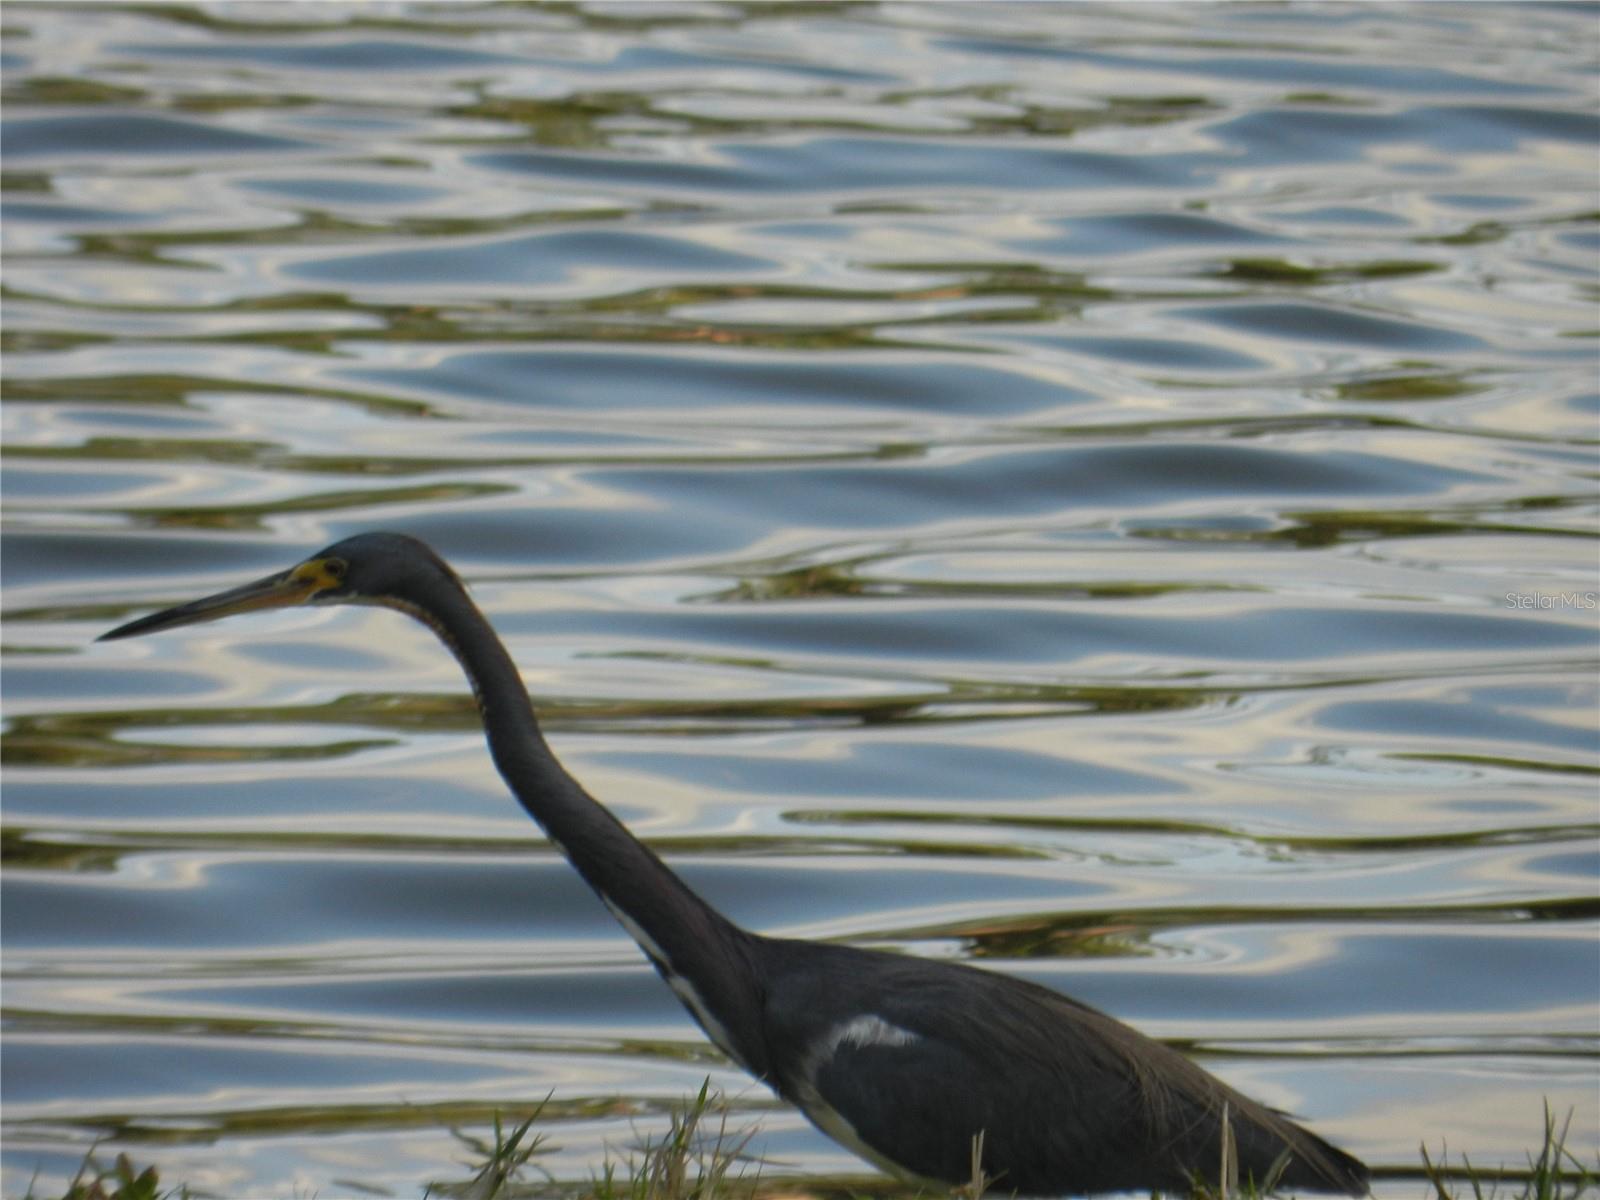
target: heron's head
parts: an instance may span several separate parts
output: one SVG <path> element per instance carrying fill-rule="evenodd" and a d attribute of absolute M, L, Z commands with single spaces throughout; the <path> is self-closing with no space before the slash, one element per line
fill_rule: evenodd
<path fill-rule="evenodd" d="M 420 540 L 396 533 L 363 533 L 337 542 L 289 569 L 228 590 L 131 621 L 100 636 L 99 641 L 114 640 L 217 619 L 239 613 L 309 604 L 380 604 L 411 610 L 443 579 L 460 586 L 449 566 Z"/>

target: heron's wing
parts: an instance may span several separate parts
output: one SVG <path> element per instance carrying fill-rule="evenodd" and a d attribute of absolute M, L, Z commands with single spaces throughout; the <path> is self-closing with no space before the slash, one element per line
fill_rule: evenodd
<path fill-rule="evenodd" d="M 817 1059 L 799 1099 L 808 1116 L 830 1135 L 870 1159 L 916 1177 L 947 1182 L 971 1176 L 975 1137 L 983 1136 L 985 1149 L 982 1161 L 991 1175 L 1004 1163 L 998 1190 L 1036 1193 L 1033 1181 L 1054 1163 L 1076 1161 L 1089 1179 L 1117 1122 L 1105 1122 L 1115 1104 L 1074 1104 L 1058 1090 L 1044 1088 L 1039 1064 L 1015 1064 L 1003 1071 L 957 1042 L 932 1034 L 902 1037 L 886 1021 L 877 1038 L 844 1038 Z"/>
<path fill-rule="evenodd" d="M 951 964 L 788 942 L 766 997 L 764 1020 L 778 1088 L 828 1134 L 869 1159 L 917 1176 L 953 1183 L 970 1178 L 972 1140 L 983 1133 L 985 1166 L 1000 1190 L 1034 1194 L 1157 1188 L 1187 1190 L 1197 1169 L 1210 1174 L 1220 1157 L 1224 1114 L 1234 1132 L 1241 1172 L 1261 1181 L 1285 1148 L 1293 1154 L 1285 1185 L 1363 1193 L 1365 1174 L 1360 1164 L 1307 1131 L 1227 1087 L 1178 1053 L 1089 1007 L 1036 984 Z"/>
<path fill-rule="evenodd" d="M 986 1167 L 1002 1191 L 1055 1192 L 1065 1163 L 1078 1189 L 1120 1187 L 1128 1162 L 1144 1160 L 1140 1180 L 1152 1180 L 1150 1129 L 1164 1096 L 1159 1071 L 1153 1079 L 1123 1043 L 1145 1041 L 1123 1026 L 1054 992 L 997 975 L 922 961 L 847 957 L 812 964 L 769 997 L 766 1023 L 780 1047 L 779 1089 L 829 1135 L 867 1158 L 905 1174 L 951 1183 L 970 1177 L 973 1138 L 984 1135 Z M 1183 1187 L 1189 1181 L 1175 1167 L 1159 1186 Z"/>

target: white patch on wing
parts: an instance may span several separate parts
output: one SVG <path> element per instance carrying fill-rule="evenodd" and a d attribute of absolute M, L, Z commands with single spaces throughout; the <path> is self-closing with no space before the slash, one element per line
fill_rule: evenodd
<path fill-rule="evenodd" d="M 895 1025 L 874 1014 L 867 1014 L 855 1018 L 832 1031 L 829 1038 L 835 1048 L 846 1043 L 864 1046 L 873 1044 L 897 1046 L 910 1044 L 920 1040 L 922 1036 Z"/>
<path fill-rule="evenodd" d="M 619 923 L 655 964 L 672 990 L 719 1049 L 742 1068 L 749 1071 L 748 1065 L 736 1050 L 726 1029 L 711 1012 L 691 983 L 674 971 L 666 955 L 646 931 L 607 896 L 600 892 L 601 900 Z"/>
<path fill-rule="evenodd" d="M 865 1046 L 871 1045 L 894 1046 L 906 1046 L 921 1040 L 920 1035 L 894 1025 L 876 1014 L 867 1013 L 835 1025 L 813 1043 L 805 1057 L 803 1073 L 808 1083 L 815 1080 L 818 1069 L 844 1045 Z"/>

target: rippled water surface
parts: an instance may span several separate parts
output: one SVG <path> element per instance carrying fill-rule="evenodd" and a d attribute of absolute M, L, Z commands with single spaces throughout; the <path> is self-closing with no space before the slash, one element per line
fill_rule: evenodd
<path fill-rule="evenodd" d="M 457 565 L 512 647 L 566 763 L 719 906 L 755 929 L 983 962 L 1108 1008 L 1375 1163 L 1381 1195 L 1414 1196 L 1419 1144 L 1522 1167 L 1548 1099 L 1583 1156 L 1598 1154 L 1596 300 L 1600 294 L 1594 10 L 1575 6 L 738 5 L 722 4 L 41 6 L 5 6 L 5 1194 L 59 1185 L 96 1140 L 208 1195 L 410 1194 L 466 1175 L 457 1139 L 545 1100 L 546 1168 L 572 1181 L 632 1147 L 709 1074 L 776 1174 L 867 1176 L 867 1170 L 720 1058 L 494 776 L 458 669 L 425 630 L 381 609 L 308 609 L 96 647 L 90 639 L 119 620 L 268 572 L 351 531 L 396 527 L 428 538 Z"/>

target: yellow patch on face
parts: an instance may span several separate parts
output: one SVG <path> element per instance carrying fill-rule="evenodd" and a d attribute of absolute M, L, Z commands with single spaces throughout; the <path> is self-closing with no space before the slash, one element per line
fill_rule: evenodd
<path fill-rule="evenodd" d="M 296 587 L 304 589 L 306 599 L 320 591 L 341 586 L 344 582 L 347 566 L 344 560 L 334 557 L 309 559 L 291 570 L 288 581 Z"/>

